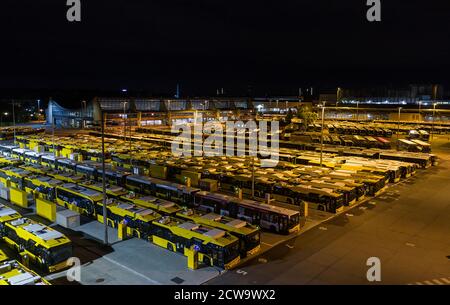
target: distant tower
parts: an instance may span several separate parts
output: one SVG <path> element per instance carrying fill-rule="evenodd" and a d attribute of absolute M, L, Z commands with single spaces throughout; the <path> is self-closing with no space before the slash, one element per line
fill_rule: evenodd
<path fill-rule="evenodd" d="M 179 99 L 180 97 L 180 88 L 179 84 L 177 84 L 176 89 L 176 93 L 175 98 Z"/>

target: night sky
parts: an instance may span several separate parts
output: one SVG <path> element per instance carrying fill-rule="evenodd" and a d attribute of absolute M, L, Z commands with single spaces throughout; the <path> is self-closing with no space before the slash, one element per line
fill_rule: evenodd
<path fill-rule="evenodd" d="M 397 85 L 422 82 L 447 84 L 450 64 L 449 39 L 450 1 L 382 0 L 382 22 L 369 23 L 366 19 L 366 0 L 299 0 L 295 1 L 213 0 L 82 0 L 82 23 L 69 23 L 66 19 L 66 0 L 1 0 L 0 5 L 0 38 L 1 42 L 0 89 L 16 88 L 21 89 L 67 89 L 118 90 L 123 87 L 157 93 L 173 93 L 178 82 L 184 95 L 206 95 L 215 93 L 216 88 L 224 87 L 227 94 L 245 95 L 251 87 L 253 94 L 295 94 L 300 86 L 316 86 L 325 87 L 348 86 Z"/>

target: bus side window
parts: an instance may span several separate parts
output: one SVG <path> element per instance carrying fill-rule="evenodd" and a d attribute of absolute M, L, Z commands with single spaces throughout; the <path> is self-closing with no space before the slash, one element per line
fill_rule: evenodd
<path fill-rule="evenodd" d="M 245 208 L 243 207 L 239 207 L 238 211 L 240 212 L 237 212 L 241 215 L 245 215 Z"/>

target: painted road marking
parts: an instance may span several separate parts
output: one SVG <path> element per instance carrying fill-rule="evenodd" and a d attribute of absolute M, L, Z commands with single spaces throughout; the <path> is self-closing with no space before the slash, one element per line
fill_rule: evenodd
<path fill-rule="evenodd" d="M 450 277 L 446 278 L 442 278 L 430 280 L 428 280 L 420 282 L 416 282 L 412 284 L 407 284 L 410 285 L 450 285 Z"/>
<path fill-rule="evenodd" d="M 328 228 L 322 226 L 318 228 L 321 230 L 322 230 L 326 231 L 327 229 Z"/>
<path fill-rule="evenodd" d="M 378 203 L 374 201 L 370 201 L 369 203 L 368 201 L 368 204 L 375 205 Z"/>
<path fill-rule="evenodd" d="M 286 247 L 290 248 L 288 249 L 293 249 L 294 247 L 294 246 L 287 244 L 286 243 Z"/>
<path fill-rule="evenodd" d="M 442 281 L 447 284 L 450 284 L 450 280 L 446 278 L 441 278 Z"/>
<path fill-rule="evenodd" d="M 260 258 L 259 257 L 258 262 L 263 263 L 267 263 L 268 261 L 268 260 L 264 258 Z"/>
<path fill-rule="evenodd" d="M 358 208 L 361 210 L 366 210 L 367 208 L 368 207 L 362 206 Z"/>
<path fill-rule="evenodd" d="M 412 243 L 406 243 L 406 246 L 413 247 L 417 246 L 416 245 Z"/>
<path fill-rule="evenodd" d="M 355 215 L 348 213 L 344 214 L 348 217 L 352 217 Z"/>
<path fill-rule="evenodd" d="M 265 242 L 262 242 L 260 243 L 266 245 L 270 247 L 274 246 L 274 244 L 270 244 Z"/>
<path fill-rule="evenodd" d="M 240 269 L 235 272 L 238 274 L 240 274 L 244 276 L 248 274 L 249 273 L 243 270 Z"/>

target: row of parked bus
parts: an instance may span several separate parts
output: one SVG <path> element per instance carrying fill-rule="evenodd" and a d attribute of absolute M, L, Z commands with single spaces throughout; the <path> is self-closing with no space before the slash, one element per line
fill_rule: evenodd
<path fill-rule="evenodd" d="M 239 200 L 235 197 L 217 198 L 212 193 L 202 192 L 198 189 L 185 187 L 164 181 L 150 180 L 137 176 L 126 176 L 125 185 L 131 189 L 140 189 L 143 195 L 130 194 L 119 186 L 108 186 L 108 197 L 113 200 L 108 201 L 108 224 L 115 227 L 127 215 L 126 223 L 131 234 L 146 239 L 150 236 L 152 241 L 157 244 L 176 251 L 182 251 L 194 237 L 186 239 L 184 243 L 175 243 L 168 240 L 161 244 L 161 238 L 152 239 L 156 231 L 166 230 L 173 232 L 164 236 L 181 241 L 180 233 L 187 237 L 194 232 L 204 231 L 206 237 L 214 233 L 214 240 L 225 242 L 224 235 L 230 240 L 234 237 L 238 239 L 238 253 L 243 256 L 256 252 L 259 246 L 259 230 L 253 226 L 248 224 L 247 221 L 281 233 L 298 230 L 300 213 L 248 200 Z M 12 187 L 20 188 L 51 200 L 55 200 L 58 204 L 103 221 L 101 208 L 103 199 L 100 192 L 102 185 L 98 183 L 85 181 L 81 176 L 74 173 L 63 172 L 33 164 L 28 164 L 17 168 L 7 167 L 0 170 L 2 182 L 7 182 Z M 200 228 L 189 233 L 173 226 L 163 229 L 159 229 L 163 217 L 174 219 L 179 219 L 197 224 Z M 138 216 L 136 207 L 149 208 L 156 214 L 150 214 L 148 209 L 143 209 L 143 213 L 151 218 L 146 226 L 138 226 L 139 221 L 134 220 L 130 215 Z M 202 257 L 206 263 L 209 259 L 211 264 L 227 267 L 231 262 L 221 260 L 222 254 L 217 256 L 213 254 Z M 175 204 L 174 201 L 184 205 L 193 201 L 195 209 L 187 209 Z M 223 250 L 227 251 L 228 247 L 221 246 Z M 204 243 L 214 245 L 214 243 L 205 241 Z M 216 198 L 214 203 L 209 198 Z M 202 209 L 205 205 L 209 208 Z M 148 231 L 142 231 L 145 227 Z M 227 229 L 230 233 L 223 231 Z"/>
<path fill-rule="evenodd" d="M 328 134 L 323 136 L 323 143 L 326 144 L 348 146 L 354 146 L 361 147 L 370 148 L 391 149 L 391 143 L 388 139 L 381 137 L 368 136 L 352 135 L 342 135 Z M 312 143 L 321 143 L 322 139 L 320 135 L 310 135 Z"/>
<path fill-rule="evenodd" d="M 108 195 L 106 201 L 107 209 L 106 220 L 109 226 L 117 228 L 120 223 L 125 224 L 128 235 L 150 241 L 172 251 L 184 253 L 185 248 L 195 247 L 199 254 L 199 260 L 208 265 L 213 265 L 229 269 L 239 262 L 240 258 L 258 251 L 260 242 L 260 233 L 258 228 L 243 221 L 224 216 L 210 214 L 192 213 L 171 202 L 151 196 L 131 195 L 122 188 L 108 186 Z M 97 220 L 103 223 L 103 193 L 99 191 L 102 187 L 98 184 L 81 181 L 77 184 L 55 179 L 51 176 L 33 175 L 31 167 L 25 165 L 24 168 L 6 168 L 0 169 L 2 177 L 10 175 L 8 180 L 11 187 L 21 188 L 37 197 L 52 201 L 61 206 L 75 211 L 81 214 Z M 166 219 L 171 219 L 172 224 L 166 223 Z M 175 220 L 180 226 L 174 226 Z M 187 223 L 192 224 L 188 229 Z"/>
<path fill-rule="evenodd" d="M 326 123 L 324 127 L 327 129 L 330 134 L 351 135 L 371 136 L 384 137 L 391 137 L 393 133 L 390 129 L 377 127 L 368 125 L 361 125 L 352 123 L 344 122 L 338 123 L 340 122 L 329 122 L 331 123 Z M 309 124 L 307 130 L 307 131 L 311 131 L 320 132 L 322 127 L 322 124 Z"/>
<path fill-rule="evenodd" d="M 357 193 L 352 189 L 351 191 L 344 189 L 349 186 L 331 187 L 325 183 L 312 185 L 304 179 L 290 179 L 293 181 L 284 181 L 275 177 L 263 183 L 258 181 L 254 191 L 255 197 L 264 198 L 268 193 L 279 202 L 300 206 L 303 201 L 310 203 L 310 207 L 334 213 L 338 212 L 342 209 L 343 205 L 348 205 L 355 199 L 354 195 L 347 195 L 350 193 Z M 222 190 L 229 191 L 238 188 L 242 189 L 245 195 L 252 194 L 251 188 L 252 182 L 247 172 L 247 178 L 244 173 L 237 178 L 239 173 L 231 171 L 211 173 L 211 171 L 202 169 L 202 172 L 196 172 L 204 178 L 216 180 Z M 101 172 L 95 164 L 90 164 L 87 162 L 80 164 L 74 161 L 66 159 L 54 159 L 50 162 L 56 162 L 60 168 L 65 168 L 87 176 L 92 179 L 98 179 L 96 178 Z M 366 173 L 364 177 L 356 176 L 357 172 L 344 172 L 343 174 L 347 175 L 346 180 L 352 180 L 351 183 L 361 183 L 365 184 L 369 195 L 376 195 L 382 190 L 384 186 L 382 177 L 374 176 L 368 177 Z M 145 152 L 144 157 L 138 164 L 133 159 L 130 163 L 130 158 L 134 158 L 132 154 L 126 154 L 114 156 L 113 161 L 115 165 L 127 167 L 131 164 L 139 165 L 145 168 L 151 167 L 151 163 L 157 159 L 145 158 Z M 186 164 L 186 160 L 184 159 L 179 162 L 178 167 L 172 165 L 173 161 L 164 163 L 168 174 L 163 178 L 173 181 L 177 181 Z M 120 171 L 116 170 L 108 170 L 104 175 L 113 178 L 113 183 L 124 186 L 126 183 L 126 178 L 129 173 Z M 298 156 L 294 156 L 294 162 L 298 164 L 314 165 L 318 165 L 318 156 L 311 156 L 311 158 L 304 158 L 303 156 L 308 154 L 303 154 Z M 290 160 L 293 156 L 293 151 L 282 150 L 282 154 L 280 154 L 280 159 L 286 162 L 285 157 Z M 20 154 L 21 153 L 26 156 L 32 152 L 15 151 Z M 42 156 L 42 161 L 47 158 L 55 156 Z M 211 164 L 211 167 L 215 167 L 220 168 L 220 165 Z M 354 197 L 351 200 L 343 199 L 343 197 Z M 195 168 L 190 168 L 189 172 L 195 172 Z M 325 174 L 319 179 L 328 178 Z M 301 187 L 310 184 L 307 189 Z M 358 171 L 358 168 L 353 167 L 353 171 Z M 291 191 L 294 186 L 296 188 L 295 192 Z M 193 165 L 199 165 L 198 160 Z M 226 187 L 231 184 L 232 189 Z M 331 164 L 326 159 L 326 164 Z M 44 161 L 45 165 L 51 164 Z M 261 177 L 268 174 L 262 173 Z M 337 170 L 344 170 L 344 167 Z M 240 179 L 245 181 L 236 181 Z"/>
<path fill-rule="evenodd" d="M 19 135 L 27 135 L 43 133 L 46 130 L 43 128 L 35 128 L 19 126 L 14 128 L 12 127 L 4 127 L 0 128 L 0 141 L 10 140 L 14 138 L 14 135 L 18 136 Z"/>

